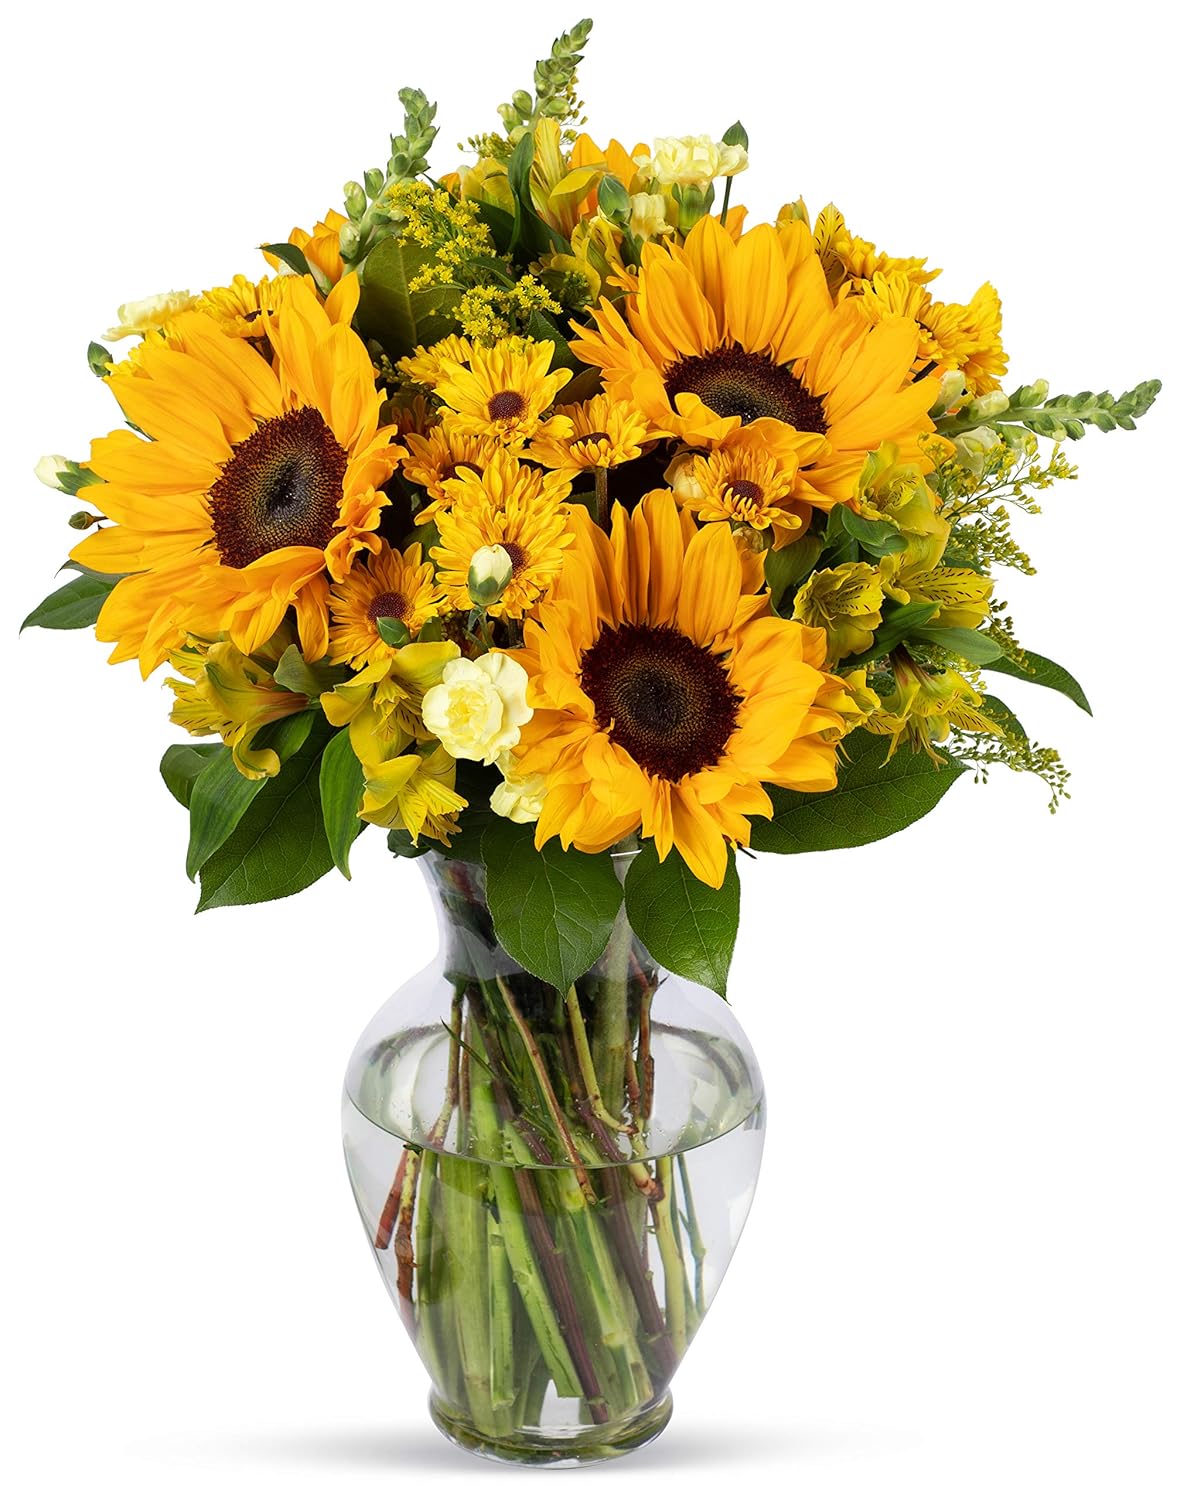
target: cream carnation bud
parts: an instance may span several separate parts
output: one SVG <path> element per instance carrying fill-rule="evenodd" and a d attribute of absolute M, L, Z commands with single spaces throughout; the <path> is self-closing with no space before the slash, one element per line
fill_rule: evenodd
<path fill-rule="evenodd" d="M 490 808 L 499 816 L 520 824 L 536 822 L 540 815 L 547 789 L 546 779 L 540 773 L 518 778 L 515 774 L 515 757 L 509 751 L 496 761 L 504 779 L 491 793 Z"/>
<path fill-rule="evenodd" d="M 514 564 L 510 555 L 505 547 L 498 543 L 478 548 L 471 560 L 467 580 L 467 587 L 471 600 L 476 607 L 486 608 L 498 601 L 513 576 Z"/>
<path fill-rule="evenodd" d="M 141 335 L 161 327 L 165 322 L 191 307 L 196 300 L 187 290 L 163 293 L 121 305 L 118 310 L 118 323 L 106 332 L 105 337 L 116 340 L 135 335 Z"/>
<path fill-rule="evenodd" d="M 699 466 L 706 462 L 702 455 L 689 451 L 678 454 L 666 469 L 664 477 L 678 502 L 684 506 L 705 499 L 705 491 L 697 475 Z"/>
<path fill-rule="evenodd" d="M 70 462 L 63 455 L 45 455 L 37 463 L 34 471 L 39 481 L 50 488 L 64 492 L 65 488 L 60 478 L 70 472 Z"/>
<path fill-rule="evenodd" d="M 493 650 L 474 660 L 460 658 L 446 663 L 441 681 L 422 698 L 421 717 L 428 731 L 438 739 L 445 751 L 456 759 L 470 759 L 489 765 L 518 743 L 521 726 L 531 719 L 533 711 L 527 701 L 528 675 L 523 667 L 502 652 Z"/>
<path fill-rule="evenodd" d="M 644 182 L 656 181 L 663 186 L 706 187 L 718 176 L 729 176 L 745 169 L 748 164 L 747 151 L 742 147 L 716 143 L 707 135 L 678 138 L 659 138 L 655 140 L 653 155 L 637 157 L 637 164 Z"/>
<path fill-rule="evenodd" d="M 667 219 L 667 199 L 661 194 L 640 192 L 633 195 L 630 201 L 629 227 L 633 235 L 640 240 L 649 239 L 669 231 L 671 227 Z"/>

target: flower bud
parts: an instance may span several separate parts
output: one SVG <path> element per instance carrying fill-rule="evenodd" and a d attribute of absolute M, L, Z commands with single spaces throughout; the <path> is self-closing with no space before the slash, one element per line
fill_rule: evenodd
<path fill-rule="evenodd" d="M 476 607 L 486 608 L 498 601 L 513 576 L 514 564 L 508 551 L 500 544 L 480 547 L 474 554 L 468 571 L 467 588 L 471 599 Z"/>
<path fill-rule="evenodd" d="M 364 186 L 369 197 L 375 199 L 382 190 L 385 184 L 385 173 L 378 168 L 373 168 L 366 171 L 364 175 Z"/>
<path fill-rule="evenodd" d="M 966 382 L 963 373 L 958 370 L 949 370 L 943 375 L 937 400 L 931 410 L 931 415 L 935 417 L 945 414 L 958 406 L 966 390 Z"/>
<path fill-rule="evenodd" d="M 1026 406 L 1041 406 L 1046 400 L 1049 393 L 1049 382 L 1044 379 L 1038 379 L 1022 389 L 1022 399 L 1019 404 Z"/>
<path fill-rule="evenodd" d="M 766 551 L 768 547 L 769 536 L 766 530 L 756 528 L 746 523 L 741 522 L 732 527 L 732 532 L 738 546 L 744 551 L 753 555 L 758 555 Z"/>
<path fill-rule="evenodd" d="M 994 390 L 976 398 L 968 404 L 965 415 L 968 419 L 981 423 L 985 423 L 1005 412 L 1010 406 L 1009 398 L 999 390 Z"/>
<path fill-rule="evenodd" d="M 45 455 L 37 463 L 34 471 L 39 481 L 48 487 L 66 493 L 66 488 L 62 480 L 70 471 L 70 462 L 63 455 Z"/>
<path fill-rule="evenodd" d="M 624 217 L 630 209 L 630 196 L 618 179 L 606 174 L 598 184 L 598 204 L 600 213 L 610 220 Z"/>
<path fill-rule="evenodd" d="M 67 523 L 70 528 L 81 531 L 87 530 L 92 526 L 98 524 L 102 517 L 84 510 L 73 513 L 69 518 Z"/>
<path fill-rule="evenodd" d="M 671 227 L 667 219 L 667 202 L 663 195 L 640 192 L 633 195 L 630 204 L 629 230 L 637 240 L 646 240 L 668 232 Z"/>
<path fill-rule="evenodd" d="M 346 261 L 354 260 L 358 253 L 361 241 L 361 235 L 357 226 L 349 221 L 341 226 L 339 233 L 339 242 L 341 258 Z"/>
<path fill-rule="evenodd" d="M 676 185 L 673 189 L 673 196 L 678 206 L 678 216 L 677 227 L 684 236 L 702 219 L 708 215 L 714 202 L 714 187 L 709 184 L 705 189 L 699 186 L 689 185 Z"/>
<path fill-rule="evenodd" d="M 679 504 L 686 505 L 704 500 L 705 490 L 697 476 L 698 466 L 705 462 L 701 455 L 693 452 L 682 452 L 675 457 L 665 471 L 664 477 Z"/>
<path fill-rule="evenodd" d="M 350 181 L 344 185 L 343 192 L 345 208 L 350 220 L 359 220 L 363 215 L 367 207 L 367 196 L 364 189 L 358 182 Z"/>

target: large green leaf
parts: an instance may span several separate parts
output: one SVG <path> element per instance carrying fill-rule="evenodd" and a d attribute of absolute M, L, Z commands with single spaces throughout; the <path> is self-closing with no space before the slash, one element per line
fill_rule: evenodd
<path fill-rule="evenodd" d="M 319 773 L 324 741 L 319 726 L 299 751 L 284 762 L 281 773 L 260 783 L 260 789 L 229 837 L 200 870 L 201 893 L 197 912 L 217 907 L 250 904 L 282 898 L 306 888 L 332 868 L 333 861 L 322 819 L 319 790 Z"/>
<path fill-rule="evenodd" d="M 555 839 L 536 851 L 533 825 L 519 825 L 501 817 L 489 824 L 482 835 L 481 852 L 486 867 L 487 900 L 499 942 L 525 969 L 563 993 L 591 967 L 604 951 L 621 903 L 622 891 L 608 854 L 591 855 L 562 849 Z"/>
<path fill-rule="evenodd" d="M 564 368 L 575 371 L 579 366 L 563 333 L 547 314 L 537 310 L 531 314 L 527 331 L 530 337 L 538 341 L 549 341 L 555 344 L 550 369 Z M 565 398 L 561 392 L 559 399 L 563 404 Z"/>
<path fill-rule="evenodd" d="M 307 697 L 316 699 L 333 688 L 348 675 L 346 668 L 334 666 L 323 660 L 307 664 L 297 645 L 292 644 L 285 649 L 273 672 L 274 682 L 291 692 L 302 693 Z"/>
<path fill-rule="evenodd" d="M 352 748 L 349 729 L 343 728 L 336 733 L 328 743 L 322 755 L 319 784 L 324 827 L 334 864 L 346 878 L 350 880 L 349 855 L 351 847 L 364 825 L 357 815 L 364 788 L 365 780 L 363 768 Z"/>
<path fill-rule="evenodd" d="M 882 622 L 875 632 L 872 646 L 866 650 L 842 661 L 839 666 L 839 672 L 844 672 L 878 659 L 887 654 L 902 641 L 913 635 L 918 628 L 935 616 L 941 606 L 935 602 L 914 602 L 904 605 L 895 605 L 889 601 L 883 611 Z"/>
<path fill-rule="evenodd" d="M 1000 672 L 1023 681 L 1039 684 L 1061 693 L 1090 715 L 1092 708 L 1083 689 L 1075 678 L 1064 668 L 1047 658 L 1028 651 L 1021 652 L 1027 665 L 1024 667 L 1008 656 L 988 664 L 986 670 Z"/>
<path fill-rule="evenodd" d="M 734 854 L 730 853 L 723 886 L 716 890 L 697 880 L 675 849 L 660 863 L 655 846 L 646 844 L 626 875 L 624 897 L 628 918 L 634 932 L 659 964 L 724 996 L 739 920 L 740 889 Z"/>
<path fill-rule="evenodd" d="M 774 810 L 772 820 L 752 819 L 752 848 L 768 852 L 789 854 L 860 846 L 888 836 L 907 827 L 930 812 L 965 768 L 949 758 L 939 769 L 928 756 L 902 744 L 887 761 L 888 739 L 859 729 L 843 742 L 844 761 L 839 768 L 837 789 L 817 795 L 770 787 Z"/>
<path fill-rule="evenodd" d="M 189 808 L 193 784 L 212 758 L 228 758 L 231 752 L 222 743 L 187 743 L 171 745 L 164 753 L 160 766 L 160 773 L 169 791 L 185 808 Z"/>
<path fill-rule="evenodd" d="M 363 273 L 363 285 L 357 315 L 358 326 L 365 337 L 376 340 L 392 359 L 408 354 L 418 345 L 430 345 L 453 332 L 456 324 L 453 314 L 462 289 L 447 285 L 430 287 L 418 292 L 410 292 L 410 285 L 429 257 L 423 247 L 407 244 L 392 235 L 379 242 L 367 257 Z"/>
<path fill-rule="evenodd" d="M 242 775 L 235 767 L 231 755 L 211 759 L 197 777 L 192 787 L 189 801 L 190 831 L 186 868 L 189 879 L 194 879 L 211 855 L 222 846 L 266 783 L 264 778 L 252 780 Z M 314 710 L 308 710 L 276 723 L 267 737 L 257 742 L 275 750 L 283 763 L 302 746 L 316 717 Z"/>
<path fill-rule="evenodd" d="M 1004 648 L 994 639 L 977 630 L 963 627 L 939 627 L 932 624 L 910 631 L 911 638 L 937 646 L 965 660 L 978 665 L 991 665 L 1005 656 Z"/>
<path fill-rule="evenodd" d="M 26 617 L 20 630 L 30 626 L 59 630 L 83 628 L 95 625 L 102 606 L 118 580 L 106 575 L 87 573 L 74 578 L 53 592 Z"/>

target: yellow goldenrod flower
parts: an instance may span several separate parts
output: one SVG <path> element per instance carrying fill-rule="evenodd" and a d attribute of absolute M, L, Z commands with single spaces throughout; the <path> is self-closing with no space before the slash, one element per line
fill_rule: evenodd
<path fill-rule="evenodd" d="M 531 719 L 533 711 L 527 701 L 528 675 L 521 665 L 501 651 L 493 650 L 473 660 L 459 658 L 446 664 L 440 682 L 425 694 L 420 711 L 425 727 L 452 757 L 492 764 L 518 743 L 522 726 Z"/>
<path fill-rule="evenodd" d="M 346 578 L 333 586 L 329 598 L 331 621 L 329 632 L 329 659 L 359 668 L 390 659 L 399 649 L 388 644 L 380 635 L 377 622 L 382 618 L 399 620 L 410 638 L 416 636 L 426 621 L 437 616 L 446 596 L 436 583 L 432 564 L 422 560 L 422 547 L 414 542 L 402 553 L 383 543 L 367 557 L 366 563 L 357 564 Z"/>
<path fill-rule="evenodd" d="M 345 579 L 359 554 L 375 545 L 385 484 L 403 453 L 379 421 L 381 400 L 367 350 L 350 326 L 360 288 L 351 275 L 322 303 L 303 278 L 292 278 L 283 305 L 297 316 L 262 317 L 273 361 L 246 341 L 229 337 L 206 312 L 183 312 L 170 324 L 168 345 L 142 346 L 134 371 L 115 370 L 107 381 L 129 420 L 153 441 L 123 430 L 94 441 L 89 466 L 103 485 L 95 500 L 115 524 L 98 530 L 73 549 L 72 558 L 98 571 L 127 574 L 109 594 L 97 622 L 98 639 L 117 643 L 112 662 L 138 657 L 145 676 L 189 633 L 214 639 L 225 634 L 247 656 L 269 639 L 293 606 L 303 656 L 314 661 L 326 654 L 329 581 Z"/>
<path fill-rule="evenodd" d="M 613 467 L 639 457 L 649 437 L 649 427 L 644 417 L 631 403 L 599 394 L 586 402 L 557 407 L 551 420 L 541 425 L 528 447 L 526 457 L 569 476 L 584 470 Z"/>
<path fill-rule="evenodd" d="M 828 643 L 828 659 L 832 663 L 865 650 L 872 644 L 874 632 L 882 620 L 883 589 L 877 569 L 866 562 L 854 562 L 815 571 L 797 591 L 793 613 L 793 619 L 825 632 Z"/>
<path fill-rule="evenodd" d="M 471 564 L 479 549 L 501 545 L 511 557 L 514 571 L 500 598 L 486 608 L 489 615 L 519 619 L 538 602 L 559 574 L 573 537 L 565 501 L 571 485 L 560 473 L 547 473 L 519 463 L 510 453 L 500 452 L 491 457 L 484 472 L 476 475 L 467 469 L 444 485 L 452 507 L 435 515 L 441 541 L 433 550 L 438 582 L 453 609 L 467 611 L 476 606 L 468 587 Z"/>
<path fill-rule="evenodd" d="M 937 396 L 935 383 L 910 381 L 920 331 L 913 319 L 894 317 L 875 327 L 854 298 L 834 306 L 807 226 L 797 219 L 778 228 L 761 224 L 737 240 L 713 218 L 703 218 L 681 246 L 646 243 L 636 287 L 619 308 L 605 299 L 594 311 L 596 330 L 580 328 L 572 351 L 603 372 L 606 392 L 626 396 L 645 413 L 655 433 L 678 437 L 692 447 L 719 447 L 740 427 L 762 424 L 767 433 L 786 427 L 821 441 L 819 454 L 796 474 L 793 497 L 827 508 L 850 497 L 867 454 L 887 440 L 898 443 L 903 460 L 931 468 L 918 440 L 933 430 L 927 411 Z"/>
<path fill-rule="evenodd" d="M 531 676 L 528 698 L 535 715 L 523 727 L 514 767 L 516 781 L 540 776 L 547 786 L 536 830 L 537 847 L 557 835 L 563 844 L 596 853 L 639 831 L 654 840 L 660 859 L 676 846 L 696 877 L 717 888 L 727 872 L 729 845 L 750 842 L 750 816 L 772 813 L 764 782 L 817 792 L 835 785 L 836 732 L 843 726 L 839 714 L 818 701 L 831 682 L 821 669 L 826 644 L 821 633 L 768 614 L 763 593 L 745 593 L 737 546 L 726 526 L 697 527 L 666 491 L 648 495 L 631 513 L 615 505 L 610 538 L 577 506 L 572 515 L 578 537 L 552 594 L 526 623 L 525 649 L 513 653 Z"/>
<path fill-rule="evenodd" d="M 254 737 L 267 725 L 302 711 L 309 703 L 305 695 L 281 688 L 273 679 L 271 667 L 244 655 L 229 641 L 207 642 L 192 640 L 170 655 L 170 665 L 186 679 L 167 678 L 165 683 L 176 695 L 170 719 L 194 736 L 218 735 L 231 748 L 234 765 L 240 774 L 253 781 L 279 774 L 280 764 L 276 751 L 253 746 Z"/>

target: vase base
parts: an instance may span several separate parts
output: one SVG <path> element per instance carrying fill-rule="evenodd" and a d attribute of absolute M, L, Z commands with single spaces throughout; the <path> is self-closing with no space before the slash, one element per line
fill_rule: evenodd
<path fill-rule="evenodd" d="M 545 1433 L 537 1429 L 518 1429 L 502 1434 L 490 1435 L 471 1426 L 465 1417 L 442 1402 L 435 1391 L 430 1393 L 429 1410 L 434 1423 L 450 1441 L 469 1452 L 490 1460 L 510 1464 L 547 1467 L 575 1467 L 620 1457 L 653 1441 L 666 1427 L 672 1413 L 672 1399 L 669 1391 L 659 1402 L 628 1419 L 569 1431 Z"/>

